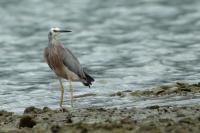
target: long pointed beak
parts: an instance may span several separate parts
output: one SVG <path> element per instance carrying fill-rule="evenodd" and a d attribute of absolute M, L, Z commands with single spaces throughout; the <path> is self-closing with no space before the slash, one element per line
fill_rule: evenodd
<path fill-rule="evenodd" d="M 60 31 L 56 31 L 59 32 L 73 32 L 69 30 L 58 30 Z"/>

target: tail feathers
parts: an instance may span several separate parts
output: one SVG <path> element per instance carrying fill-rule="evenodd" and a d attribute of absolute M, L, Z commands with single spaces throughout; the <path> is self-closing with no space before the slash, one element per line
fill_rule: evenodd
<path fill-rule="evenodd" d="M 93 81 L 94 83 L 94 80 L 91 76 L 86 73 L 85 74 L 86 77 L 84 82 L 82 83 L 86 86 L 89 86 L 90 89 L 90 84 L 91 86 Z"/>

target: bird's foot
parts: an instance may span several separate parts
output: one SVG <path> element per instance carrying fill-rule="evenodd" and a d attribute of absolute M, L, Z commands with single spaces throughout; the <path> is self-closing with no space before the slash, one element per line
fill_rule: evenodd
<path fill-rule="evenodd" d="M 66 108 L 62 107 L 61 106 L 59 110 L 62 112 L 68 112 L 68 110 Z"/>
<path fill-rule="evenodd" d="M 59 110 L 62 112 L 64 112 L 64 109 L 61 105 Z"/>

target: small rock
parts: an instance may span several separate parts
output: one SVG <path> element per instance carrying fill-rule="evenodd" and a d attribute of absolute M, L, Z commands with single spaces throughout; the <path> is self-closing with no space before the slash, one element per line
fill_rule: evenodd
<path fill-rule="evenodd" d="M 175 83 L 180 87 L 185 87 L 189 85 L 188 83 L 178 82 Z"/>
<path fill-rule="evenodd" d="M 37 114 L 38 113 L 42 113 L 42 110 L 38 108 L 36 108 L 33 106 L 29 107 L 28 107 L 24 110 L 24 114 L 32 113 Z"/>
<path fill-rule="evenodd" d="M 180 88 L 181 91 L 191 92 L 191 89 L 189 88 Z"/>
<path fill-rule="evenodd" d="M 35 124 L 36 126 L 36 122 L 29 116 L 23 116 L 20 120 L 19 124 L 19 128 L 24 127 L 32 128 Z"/>
<path fill-rule="evenodd" d="M 48 107 L 44 107 L 43 110 L 43 112 L 47 112 L 52 110 Z"/>
<path fill-rule="evenodd" d="M 200 82 L 199 82 L 195 84 L 193 84 L 193 86 L 200 87 Z"/>
<path fill-rule="evenodd" d="M 86 128 L 82 128 L 81 131 L 81 133 L 88 133 L 88 130 Z"/>
<path fill-rule="evenodd" d="M 156 88 L 152 90 L 155 95 L 159 95 L 163 93 L 164 92 L 166 91 L 162 88 L 160 87 L 159 87 L 157 88 Z"/>
<path fill-rule="evenodd" d="M 66 117 L 66 121 L 64 122 L 68 123 L 72 123 L 73 122 L 72 119 L 71 115 L 69 115 Z"/>
<path fill-rule="evenodd" d="M 119 91 L 120 92 L 117 92 L 113 94 L 109 95 L 112 97 L 113 96 L 117 96 L 124 97 L 126 95 L 124 93 Z"/>
<path fill-rule="evenodd" d="M 178 87 L 175 86 L 170 88 L 165 92 L 168 94 L 176 93 L 178 91 Z"/>
<path fill-rule="evenodd" d="M 146 96 L 153 95 L 153 91 L 148 89 L 142 92 L 142 94 Z"/>
<path fill-rule="evenodd" d="M 141 96 L 141 91 L 137 90 L 138 91 L 131 92 L 130 95 L 135 96 Z"/>
<path fill-rule="evenodd" d="M 52 133 L 58 133 L 60 129 L 60 126 L 58 125 L 53 125 L 51 128 Z"/>
<path fill-rule="evenodd" d="M 61 108 L 60 108 L 56 110 L 52 111 L 55 113 L 58 113 L 63 112 L 61 113 L 68 112 L 70 111 L 63 107 Z"/>
<path fill-rule="evenodd" d="M 150 106 L 146 108 L 148 109 L 159 109 L 159 105 L 153 105 L 155 106 Z"/>

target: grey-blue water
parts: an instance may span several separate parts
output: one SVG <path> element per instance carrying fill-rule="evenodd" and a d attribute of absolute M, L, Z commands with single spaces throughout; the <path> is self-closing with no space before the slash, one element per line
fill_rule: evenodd
<path fill-rule="evenodd" d="M 60 0 L 56 1 L 42 0 L 1 0 L 0 3 L 0 102 L 0 109 L 10 110 L 18 112 L 22 111 L 25 107 L 33 105 L 39 107 L 47 106 L 58 109 L 60 96 L 59 83 L 55 75 L 44 61 L 43 54 L 43 50 L 47 45 L 48 40 L 47 35 L 50 28 L 56 26 L 65 29 L 71 30 L 74 32 L 60 35 L 61 42 L 73 52 L 79 59 L 81 63 L 94 78 L 96 81 L 92 87 L 88 88 L 79 83 L 73 83 L 74 87 L 74 92 L 75 96 L 90 93 L 94 93 L 98 96 L 76 98 L 75 107 L 103 106 L 108 107 L 127 107 L 131 106 L 142 107 L 156 104 L 163 105 L 168 105 L 175 104 L 179 105 L 186 104 L 200 104 L 200 94 L 185 96 L 148 97 L 144 98 L 132 97 L 109 97 L 111 93 L 124 90 L 133 90 L 144 89 L 165 84 L 170 84 L 177 81 L 196 82 L 200 81 L 200 0 Z M 65 91 L 65 101 L 64 106 L 69 107 L 69 100 L 68 93 Z M 65 88 L 67 88 L 67 81 L 65 81 Z"/>

